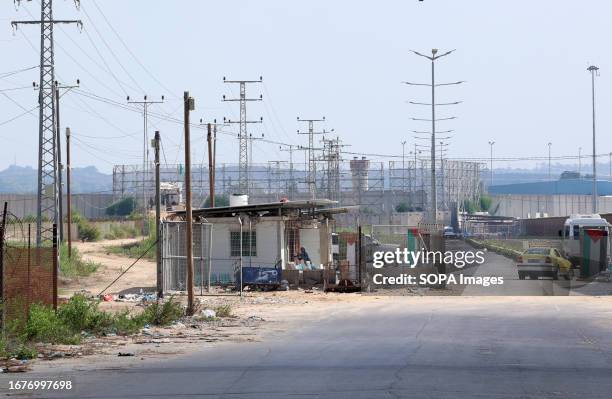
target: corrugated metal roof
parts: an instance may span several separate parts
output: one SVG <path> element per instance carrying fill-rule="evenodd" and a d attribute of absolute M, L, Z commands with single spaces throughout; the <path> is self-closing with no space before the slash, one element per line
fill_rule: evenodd
<path fill-rule="evenodd" d="M 231 206 L 208 208 L 193 209 L 192 213 L 194 217 L 219 217 L 230 216 L 241 213 L 260 212 L 280 212 L 292 210 L 298 210 L 317 211 L 321 213 L 326 211 L 325 207 L 332 205 L 337 204 L 337 201 L 322 199 L 317 199 L 313 200 L 306 200 L 278 202 L 255 204 L 250 204 L 238 206 Z M 183 217 L 187 211 L 182 210 L 169 213 L 169 217 L 175 216 L 179 217 Z M 338 208 L 332 208 L 327 213 L 339 213 Z"/>

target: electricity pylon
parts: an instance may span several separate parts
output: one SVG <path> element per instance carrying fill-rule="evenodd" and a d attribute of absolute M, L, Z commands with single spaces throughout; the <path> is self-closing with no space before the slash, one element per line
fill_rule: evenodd
<path fill-rule="evenodd" d="M 322 131 L 314 131 L 314 122 L 324 122 L 326 117 L 322 117 L 322 119 L 301 119 L 298 115 L 297 120 L 299 122 L 304 122 L 308 123 L 308 132 L 303 132 L 297 131 L 298 134 L 308 134 L 308 168 L 307 183 L 311 199 L 316 199 L 316 160 L 314 144 L 314 135 L 324 134 L 329 133 L 324 130 Z"/>
<path fill-rule="evenodd" d="M 240 121 L 232 121 L 224 117 L 224 123 L 239 123 L 240 127 L 239 137 L 239 190 L 244 194 L 248 194 L 250 189 L 249 176 L 249 137 L 247 133 L 247 125 L 250 123 L 261 123 L 263 119 L 261 117 L 259 121 L 247 121 L 246 106 L 247 101 L 262 101 L 263 99 L 262 95 L 257 98 L 246 98 L 246 83 L 262 83 L 262 77 L 260 76 L 259 80 L 227 80 L 223 76 L 223 83 L 235 83 L 239 84 L 240 90 L 240 97 L 238 98 L 227 99 L 225 95 L 223 95 L 223 101 L 236 101 L 240 102 Z"/>
<path fill-rule="evenodd" d="M 40 25 L 41 33 L 40 58 L 39 105 L 39 152 L 38 167 L 37 202 L 36 244 L 40 247 L 43 242 L 50 242 L 53 238 L 53 226 L 43 227 L 43 216 L 48 218 L 59 227 L 61 221 L 59 217 L 59 177 L 56 114 L 55 91 L 55 76 L 54 43 L 53 29 L 55 24 L 76 24 L 82 27 L 82 22 L 78 20 L 58 20 L 53 18 L 52 0 L 41 0 L 41 19 L 37 20 L 11 21 L 14 30 L 20 25 Z M 75 0 L 75 4 L 78 10 L 81 1 Z M 20 0 L 15 0 L 18 5 Z"/>

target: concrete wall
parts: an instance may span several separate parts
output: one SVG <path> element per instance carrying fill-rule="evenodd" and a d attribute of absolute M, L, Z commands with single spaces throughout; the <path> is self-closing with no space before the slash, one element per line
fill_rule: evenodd
<path fill-rule="evenodd" d="M 501 216 L 510 216 L 524 219 L 549 216 L 547 217 L 566 216 L 571 214 L 586 213 L 592 213 L 591 195 L 536 195 L 492 194 L 493 201 L 491 209 L 496 210 L 495 214 Z M 599 213 L 608 213 L 612 212 L 612 196 L 602 196 L 598 198 L 598 207 Z"/>
<path fill-rule="evenodd" d="M 105 213 L 106 209 L 113 201 L 113 194 L 101 194 L 72 194 L 72 209 L 88 219 L 104 218 L 107 217 Z M 36 215 L 37 211 L 37 194 L 0 194 L 0 203 L 3 207 L 4 202 L 8 201 L 8 210 L 19 218 L 23 218 L 29 215 Z M 66 198 L 64 198 L 64 210 L 66 213 Z"/>
<path fill-rule="evenodd" d="M 256 243 L 257 255 L 250 258 L 247 256 L 243 257 L 243 266 L 247 267 L 250 264 L 257 266 L 273 267 L 280 259 L 284 261 L 284 255 L 281 250 L 283 246 L 284 236 L 284 223 L 279 218 L 273 217 L 267 217 L 257 223 L 253 222 L 251 230 L 256 232 L 257 245 Z M 213 224 L 212 255 L 212 273 L 215 274 L 225 273 L 233 276 L 234 265 L 238 264 L 240 257 L 231 257 L 230 232 L 236 232 L 240 231 L 240 225 L 237 218 L 232 219 L 228 218 L 208 218 L 207 221 Z M 248 220 L 243 224 L 243 232 L 249 231 Z"/>

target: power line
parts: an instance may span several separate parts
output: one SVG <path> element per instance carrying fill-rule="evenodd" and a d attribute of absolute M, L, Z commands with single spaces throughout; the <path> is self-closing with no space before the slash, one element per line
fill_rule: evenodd
<path fill-rule="evenodd" d="M 0 79 L 1 79 L 17 74 L 27 71 L 39 68 L 38 64 L 37 66 L 30 67 L 17 70 L 8 72 L 0 73 Z"/>
<path fill-rule="evenodd" d="M 136 56 L 118 33 L 109 20 L 105 14 L 99 6 L 96 0 L 92 0 L 92 2 L 110 28 L 130 55 L 150 77 L 158 84 L 169 94 L 176 98 L 181 98 L 178 96 L 173 94 L 171 90 L 166 87 L 162 82 L 153 75 L 150 71 Z"/>

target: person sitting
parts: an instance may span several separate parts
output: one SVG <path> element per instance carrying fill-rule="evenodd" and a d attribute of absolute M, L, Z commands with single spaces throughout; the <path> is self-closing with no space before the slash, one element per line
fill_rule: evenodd
<path fill-rule="evenodd" d="M 304 247 L 301 247 L 300 250 L 299 258 L 303 259 L 305 263 L 306 262 L 310 262 L 311 260 L 309 256 Z"/>

